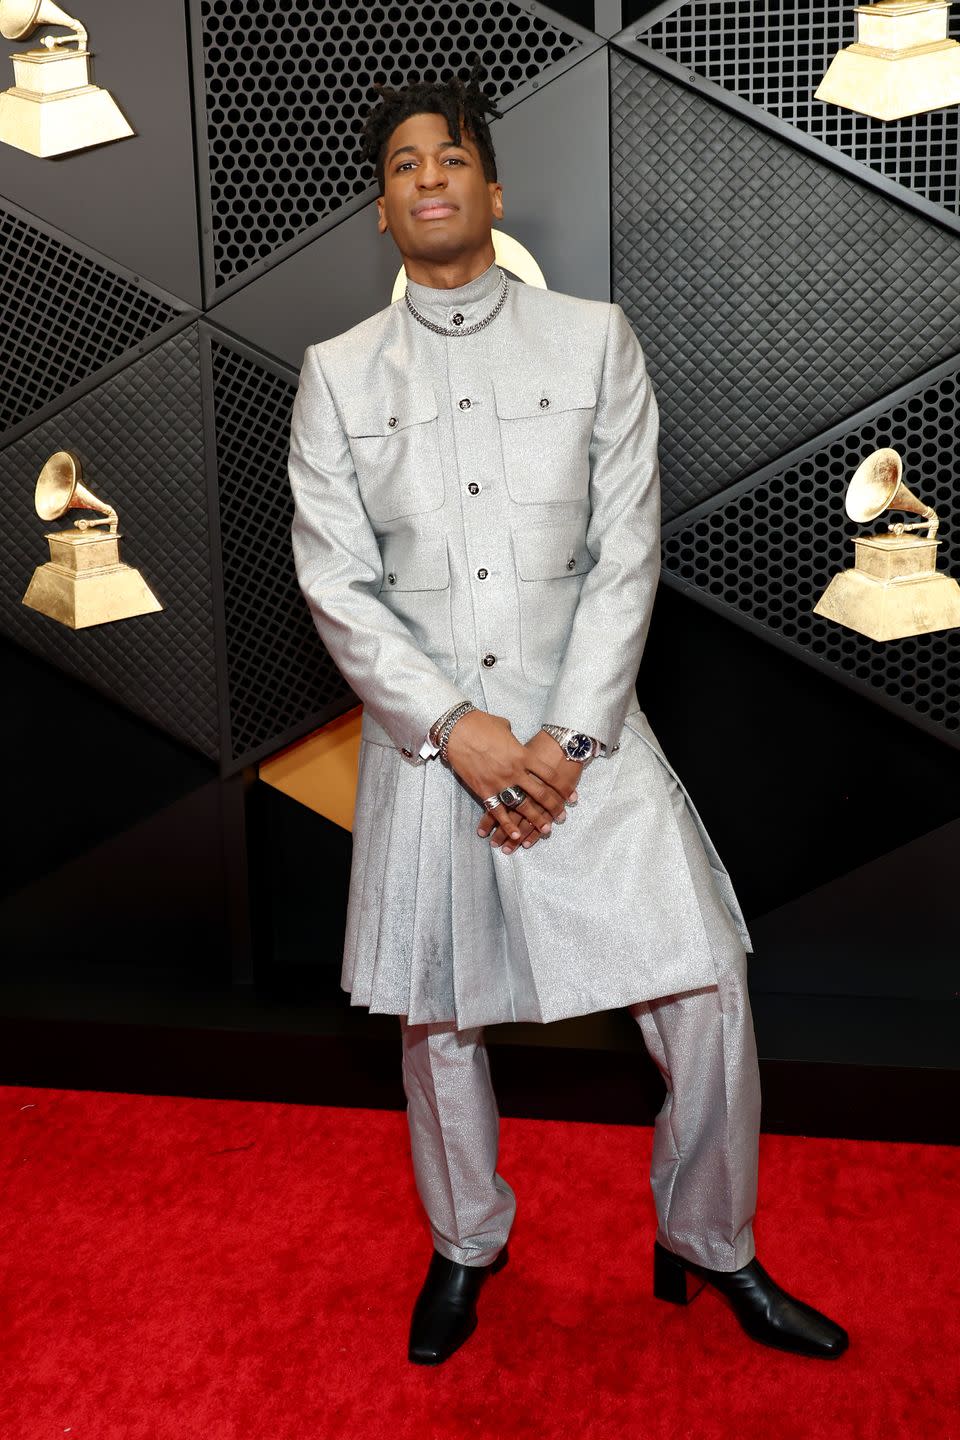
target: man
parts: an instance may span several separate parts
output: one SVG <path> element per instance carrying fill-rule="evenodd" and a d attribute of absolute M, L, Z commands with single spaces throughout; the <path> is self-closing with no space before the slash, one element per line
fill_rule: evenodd
<path fill-rule="evenodd" d="M 659 1298 L 685 1304 L 688 1280 L 714 1284 L 753 1339 L 807 1356 L 838 1357 L 848 1342 L 842 1328 L 781 1290 L 757 1262 L 753 1236 L 760 1095 L 746 977 L 747 930 L 723 863 L 639 706 L 635 686 L 659 573 L 657 406 L 640 347 L 620 307 L 513 283 L 495 262 L 490 224 L 505 213 L 486 116 L 497 114 L 472 72 L 468 80 L 382 91 L 364 129 L 365 154 L 376 164 L 378 229 L 396 242 L 408 278 L 405 296 L 345 333 L 307 348 L 292 417 L 289 468 L 296 508 L 291 540 L 300 584 L 326 648 L 364 703 L 343 978 L 354 1003 L 399 1016 L 414 1172 L 435 1247 L 410 1325 L 409 1359 L 440 1364 L 472 1334 L 480 1285 L 505 1263 L 516 1198 L 497 1167 L 498 1120 L 482 1026 L 504 1020 L 544 1021 L 628 1005 L 668 1088 L 655 1128 L 651 1181 L 657 1212 L 653 1289 Z"/>

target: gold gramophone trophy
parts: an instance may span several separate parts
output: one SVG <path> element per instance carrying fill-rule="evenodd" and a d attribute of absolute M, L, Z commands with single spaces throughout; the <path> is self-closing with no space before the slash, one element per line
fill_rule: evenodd
<path fill-rule="evenodd" d="M 157 611 L 163 608 L 138 571 L 120 561 L 117 512 L 81 484 L 82 465 L 77 455 L 65 450 L 53 453 L 42 468 L 36 485 L 35 504 L 38 515 L 46 521 L 57 519 L 72 509 L 93 510 L 105 518 L 75 520 L 73 529 L 46 533 L 51 560 L 36 569 L 22 602 L 74 630 Z M 108 526 L 106 533 L 97 527 Z"/>
<path fill-rule="evenodd" d="M 955 105 L 960 101 L 960 44 L 949 37 L 950 0 L 881 0 L 877 3 L 856 6 L 856 42 L 840 50 L 831 63 L 813 98 L 886 121 Z"/>
<path fill-rule="evenodd" d="M 6 39 L 26 39 L 39 27 L 50 24 L 63 25 L 75 33 L 67 36 L 44 37 L 40 44 L 45 48 L 20 51 L 12 55 L 15 85 L 0 95 L 0 141 L 39 157 L 51 157 L 135 134 L 110 93 L 90 82 L 86 29 L 51 0 L 0 0 L 0 32 Z M 73 41 L 77 48 L 66 48 Z"/>
<path fill-rule="evenodd" d="M 937 532 L 939 521 L 935 511 L 915 497 L 902 481 L 902 459 L 895 449 L 883 448 L 866 457 L 852 477 L 845 498 L 846 514 L 860 524 L 872 521 L 889 509 L 923 516 L 921 522 L 893 524 L 885 533 L 855 537 L 855 568 L 834 575 L 815 607 L 814 612 L 881 642 L 960 626 L 960 586 L 954 578 L 936 570 Z M 925 537 L 907 533 L 925 529 Z"/>

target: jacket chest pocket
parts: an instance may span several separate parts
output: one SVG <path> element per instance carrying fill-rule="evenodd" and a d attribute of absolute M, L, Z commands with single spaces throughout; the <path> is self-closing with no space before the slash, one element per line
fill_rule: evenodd
<path fill-rule="evenodd" d="M 456 670 L 456 654 L 453 635 L 449 559 L 446 539 L 444 535 L 426 536 L 405 534 L 384 535 L 379 541 L 384 569 L 378 597 L 411 631 L 420 649 L 452 675 Z"/>
<path fill-rule="evenodd" d="M 551 686 L 563 659 L 585 577 L 596 563 L 585 543 L 585 520 L 576 520 L 530 526 L 517 522 L 512 527 L 519 605 L 521 669 L 531 684 Z"/>
<path fill-rule="evenodd" d="M 363 503 L 371 521 L 383 522 L 439 508 L 445 499 L 440 453 L 438 405 L 432 385 L 412 384 L 394 389 L 382 398 L 370 398 L 344 403 L 344 422 Z"/>
<path fill-rule="evenodd" d="M 595 387 L 586 376 L 557 377 L 540 383 L 514 382 L 501 375 L 494 382 L 506 485 L 512 500 L 522 503 L 574 502 L 588 496 L 590 473 L 589 455 L 597 398 Z"/>

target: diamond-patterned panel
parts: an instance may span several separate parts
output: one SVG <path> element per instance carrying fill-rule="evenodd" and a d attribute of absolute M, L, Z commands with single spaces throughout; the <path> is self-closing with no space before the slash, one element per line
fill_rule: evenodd
<path fill-rule="evenodd" d="M 904 206 L 616 50 L 611 51 L 613 150 L 613 298 L 622 304 L 644 346 L 662 409 L 663 517 L 669 520 L 820 433 L 839 415 L 855 413 L 956 351 L 960 309 L 960 240 Z"/>
<path fill-rule="evenodd" d="M 322 4 L 298 0 L 199 0 L 208 137 L 213 261 L 216 284 L 222 285 L 368 189 L 375 179 L 374 166 L 359 161 L 358 142 L 366 112 L 378 99 L 374 81 L 400 88 L 414 79 L 444 79 L 465 69 L 476 54 L 485 66 L 484 89 L 495 99 L 502 99 L 584 45 L 542 6 L 521 5 L 505 0 L 471 0 L 467 3 L 354 5 L 351 0 Z"/>
<path fill-rule="evenodd" d="M 237 763 L 262 756 L 291 729 L 312 718 L 318 723 L 357 702 L 325 650 L 311 619 L 296 578 L 290 540 L 293 506 L 287 471 L 290 418 L 297 382 L 286 382 L 223 343 L 211 341 L 213 363 L 232 760 Z"/>
<path fill-rule="evenodd" d="M 827 4 L 820 0 L 695 0 L 677 6 L 673 14 L 655 21 L 644 21 L 633 31 L 643 43 L 817 139 L 956 215 L 960 214 L 960 178 L 957 165 L 960 112 L 956 106 L 887 123 L 816 101 L 813 97 L 835 53 L 855 40 L 855 6 L 847 0 Z M 960 40 L 960 7 L 954 6 L 949 23 L 951 37 Z"/>
<path fill-rule="evenodd" d="M 70 674 L 90 684 L 213 759 L 219 750 L 212 594 L 197 325 L 190 325 L 0 451 L 0 467 L 5 505 L 0 572 L 0 625 L 8 636 Z M 122 560 L 139 569 L 165 609 L 161 612 L 74 631 L 20 604 L 35 566 L 49 559 L 45 531 L 70 527 L 73 518 L 51 523 L 40 520 L 34 511 L 34 486 L 46 458 L 59 448 L 78 452 L 88 488 L 118 511 Z M 109 756 L 98 756 L 95 737 L 80 737 L 93 769 L 109 777 Z"/>
<path fill-rule="evenodd" d="M 818 665 L 842 671 L 868 693 L 877 694 L 960 745 L 960 628 L 881 644 L 813 613 L 813 608 L 833 574 L 854 564 L 853 535 L 883 532 L 889 517 L 868 526 L 854 525 L 845 518 L 844 497 L 849 480 L 862 459 L 877 448 L 892 446 L 903 456 L 905 484 L 941 515 L 938 567 L 960 578 L 960 362 L 939 378 L 791 466 L 759 480 L 688 523 L 681 519 L 668 529 L 663 546 L 664 574 L 770 631 Z"/>
<path fill-rule="evenodd" d="M 4 380 L 0 387 L 0 434 L 176 318 L 179 312 L 148 289 L 120 276 L 0 205 L 0 366 Z"/>

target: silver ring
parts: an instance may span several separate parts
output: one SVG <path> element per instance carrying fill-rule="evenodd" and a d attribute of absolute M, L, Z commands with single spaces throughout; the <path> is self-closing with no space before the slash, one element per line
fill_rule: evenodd
<path fill-rule="evenodd" d="M 488 811 L 492 810 L 500 804 L 500 796 L 499 793 L 483 800 L 483 804 Z"/>
<path fill-rule="evenodd" d="M 500 802 L 509 808 L 517 808 L 527 797 L 527 792 L 519 786 L 507 786 L 499 792 L 499 798 Z"/>

